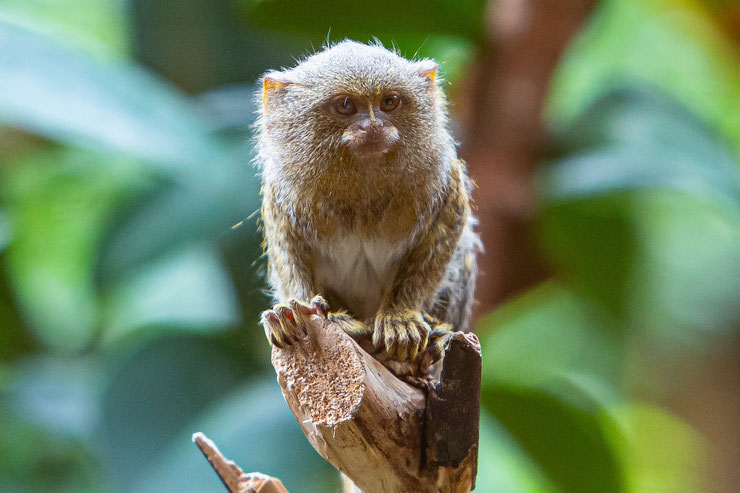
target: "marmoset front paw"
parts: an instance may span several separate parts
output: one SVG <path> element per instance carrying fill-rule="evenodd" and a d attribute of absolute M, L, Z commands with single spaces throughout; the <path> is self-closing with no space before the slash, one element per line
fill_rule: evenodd
<path fill-rule="evenodd" d="M 416 359 L 418 355 L 426 349 L 431 331 L 431 328 L 420 311 L 407 310 L 392 310 L 379 312 L 374 322 L 373 343 L 377 349 L 384 351 L 387 358 L 402 362 Z"/>
<path fill-rule="evenodd" d="M 308 303 L 302 302 L 295 299 L 290 299 L 287 304 L 277 304 L 271 310 L 267 310 L 262 313 L 260 322 L 264 329 L 266 337 L 270 343 L 282 349 L 298 341 L 306 336 L 309 318 L 314 315 L 326 318 L 328 313 L 328 304 L 322 297 L 317 295 Z"/>
<path fill-rule="evenodd" d="M 375 348 L 381 354 L 375 354 L 376 359 L 389 369 L 399 378 L 414 386 L 424 389 L 434 388 L 439 382 L 440 373 L 442 369 L 441 364 L 453 332 L 452 326 L 448 323 L 439 320 L 422 311 L 421 318 L 431 329 L 427 336 L 425 349 L 418 352 L 415 357 L 409 356 L 407 361 L 399 360 L 397 356 L 397 350 L 392 352 L 390 356 L 384 348 L 379 349 Z M 374 348 L 362 347 L 370 352 Z"/>

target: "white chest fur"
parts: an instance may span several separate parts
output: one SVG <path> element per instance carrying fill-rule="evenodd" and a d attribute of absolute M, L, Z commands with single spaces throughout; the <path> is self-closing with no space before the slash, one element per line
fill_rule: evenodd
<path fill-rule="evenodd" d="M 380 306 L 386 291 L 391 285 L 401 257 L 404 252 L 405 245 L 365 239 L 354 235 L 348 235 L 321 246 L 316 267 L 317 278 L 323 289 L 331 292 L 340 299 L 353 316 L 360 319 L 366 319 L 374 316 Z"/>

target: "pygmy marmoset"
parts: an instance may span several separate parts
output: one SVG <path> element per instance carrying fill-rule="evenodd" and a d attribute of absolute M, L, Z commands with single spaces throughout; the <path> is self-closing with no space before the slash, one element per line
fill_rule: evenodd
<path fill-rule="evenodd" d="M 258 99 L 257 148 L 262 177 L 262 217 L 270 283 L 277 306 L 263 313 L 261 322 L 270 341 L 281 348 L 304 336 L 307 318 L 315 314 L 332 319 L 354 338 L 367 338 L 388 361 L 412 361 L 426 353 L 437 359 L 443 350 L 437 342 L 451 326 L 458 330 L 468 331 L 476 273 L 476 254 L 481 244 L 473 229 L 475 220 L 470 211 L 470 183 L 447 127 L 446 101 L 437 76 L 437 63 L 429 59 L 410 61 L 378 45 L 344 41 L 302 60 L 295 68 L 266 73 Z"/>

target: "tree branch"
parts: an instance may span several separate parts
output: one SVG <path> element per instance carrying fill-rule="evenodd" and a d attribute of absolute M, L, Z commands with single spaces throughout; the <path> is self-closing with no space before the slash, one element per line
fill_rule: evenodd
<path fill-rule="evenodd" d="M 468 492 L 474 487 L 477 460 L 480 387 L 480 348 L 476 335 L 457 332 L 449 342 L 438 388 L 426 392 L 402 382 L 364 350 L 335 324 L 318 317 L 312 317 L 306 338 L 284 349 L 273 348 L 272 359 L 284 397 L 312 446 L 328 461 L 348 477 L 364 492 Z"/>
<path fill-rule="evenodd" d="M 203 433 L 198 432 L 193 435 L 193 440 L 219 477 L 229 493 L 289 493 L 280 480 L 260 473 L 245 473 L 233 462 L 226 459 L 221 453 L 213 442 L 206 437 Z"/>

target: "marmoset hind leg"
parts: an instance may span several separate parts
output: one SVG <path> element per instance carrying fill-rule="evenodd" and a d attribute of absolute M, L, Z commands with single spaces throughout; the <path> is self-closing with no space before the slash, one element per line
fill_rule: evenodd
<path fill-rule="evenodd" d="M 479 237 L 472 229 L 472 225 L 467 225 L 462 234 L 455 252 L 437 292 L 434 302 L 425 308 L 431 315 L 440 320 L 450 323 L 456 331 L 466 332 L 470 330 L 471 317 L 474 300 L 474 293 L 477 276 L 477 265 L 476 256 L 483 248 Z"/>

